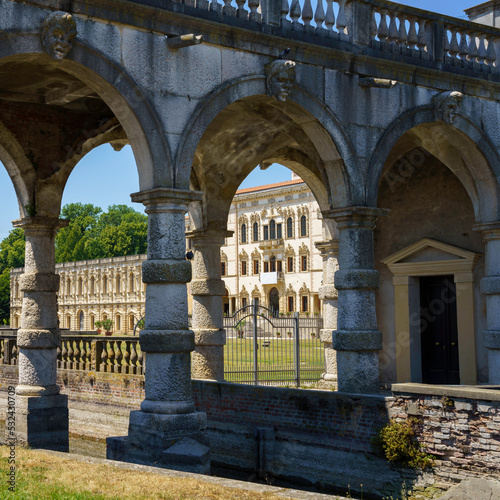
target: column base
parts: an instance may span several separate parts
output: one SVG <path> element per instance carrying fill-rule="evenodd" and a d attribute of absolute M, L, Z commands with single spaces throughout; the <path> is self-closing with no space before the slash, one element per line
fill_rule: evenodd
<path fill-rule="evenodd" d="M 129 432 L 128 436 L 107 438 L 107 455 L 108 459 L 159 467 L 188 472 L 204 474 L 210 474 L 210 452 L 209 441 L 203 431 L 206 427 L 206 414 L 199 412 L 172 415 L 148 413 L 133 410 L 130 414 Z"/>
<path fill-rule="evenodd" d="M 337 353 L 337 363 L 338 391 L 341 392 L 362 394 L 377 393 L 380 391 L 380 384 L 378 354 L 376 351 L 339 351 Z"/>
<path fill-rule="evenodd" d="M 18 444 L 32 447 L 68 452 L 69 448 L 69 436 L 67 395 L 54 395 L 37 397 L 16 395 L 14 413 L 7 413 L 7 424 L 6 437 L 8 441 L 16 440 Z M 13 414 L 15 418 L 15 430 L 9 430 L 9 418 Z"/>

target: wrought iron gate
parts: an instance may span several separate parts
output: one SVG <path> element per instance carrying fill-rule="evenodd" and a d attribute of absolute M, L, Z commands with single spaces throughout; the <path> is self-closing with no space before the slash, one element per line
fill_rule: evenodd
<path fill-rule="evenodd" d="M 225 365 L 225 381 L 258 385 L 294 385 L 299 386 L 303 383 L 317 382 L 325 370 L 324 348 L 319 338 L 319 333 L 317 329 L 301 327 L 298 313 L 288 317 L 276 317 L 270 309 L 254 303 L 237 311 L 232 317 L 224 318 L 224 325 L 226 332 L 226 343 L 224 351 Z"/>

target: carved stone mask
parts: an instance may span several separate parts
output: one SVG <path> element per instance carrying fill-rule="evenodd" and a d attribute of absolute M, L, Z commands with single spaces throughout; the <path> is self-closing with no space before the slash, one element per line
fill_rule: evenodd
<path fill-rule="evenodd" d="M 455 91 L 447 91 L 449 92 L 444 92 L 434 97 L 433 101 L 435 109 L 436 119 L 442 121 L 447 124 L 452 125 L 460 111 L 462 103 L 463 95 L 461 92 Z"/>
<path fill-rule="evenodd" d="M 266 66 L 266 80 L 267 94 L 282 102 L 286 101 L 290 93 L 296 78 L 295 70 L 296 62 L 289 60 L 276 60 Z"/>
<path fill-rule="evenodd" d="M 51 14 L 45 18 L 42 31 L 42 43 L 45 50 L 53 59 L 60 61 L 65 58 L 72 48 L 72 41 L 77 33 L 76 24 L 71 14 L 59 11 Z"/>

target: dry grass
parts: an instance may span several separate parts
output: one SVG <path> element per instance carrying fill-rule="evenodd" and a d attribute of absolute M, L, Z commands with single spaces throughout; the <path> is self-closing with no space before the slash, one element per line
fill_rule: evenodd
<path fill-rule="evenodd" d="M 283 500 L 283 496 L 225 487 L 191 478 L 169 478 L 150 473 L 121 469 L 106 465 L 86 463 L 56 456 L 36 450 L 28 450 L 16 447 L 16 493 L 8 492 L 7 476 L 9 466 L 7 462 L 8 450 L 7 446 L 0 446 L 0 470 L 1 474 L 0 499 L 17 499 L 98 500 L 110 499 L 125 500 L 179 499 L 250 500 Z"/>

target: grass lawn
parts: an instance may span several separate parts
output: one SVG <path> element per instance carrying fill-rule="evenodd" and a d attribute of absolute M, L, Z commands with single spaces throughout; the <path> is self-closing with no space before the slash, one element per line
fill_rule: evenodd
<path fill-rule="evenodd" d="M 118 468 L 106 465 L 86 463 L 53 455 L 37 450 L 29 450 L 16 446 L 16 491 L 11 493 L 8 489 L 8 471 L 10 466 L 7 459 L 9 450 L 6 446 L 0 446 L 0 467 L 1 471 L 0 492 L 0 499 L 31 500 L 106 500 L 111 499 L 115 500 L 194 499 L 225 500 L 229 499 L 242 500 L 283 500 L 283 496 L 231 488 L 190 478 L 165 477 L 150 473 Z"/>

